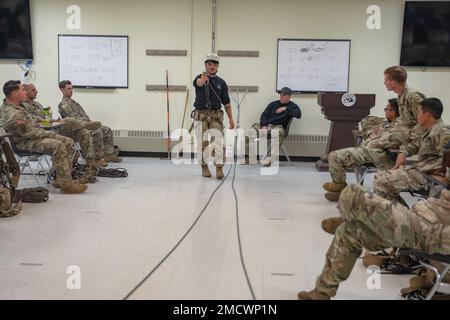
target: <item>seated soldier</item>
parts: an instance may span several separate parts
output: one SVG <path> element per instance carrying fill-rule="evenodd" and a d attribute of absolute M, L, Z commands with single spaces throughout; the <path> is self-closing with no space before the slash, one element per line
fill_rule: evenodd
<path fill-rule="evenodd" d="M 440 100 L 436 98 L 427 98 L 422 101 L 417 117 L 418 123 L 425 132 L 423 136 L 410 141 L 408 144 L 400 146 L 399 153 L 393 170 L 381 171 L 375 174 L 373 186 L 374 191 L 387 199 L 399 201 L 404 204 L 399 194 L 401 191 L 415 191 L 423 189 L 428 185 L 427 181 L 423 174 L 435 174 L 440 172 L 442 167 L 443 149 L 444 145 L 450 141 L 450 127 L 445 127 L 441 117 L 443 110 L 443 106 Z M 418 154 L 418 162 L 409 168 L 405 168 L 406 158 Z"/>
<path fill-rule="evenodd" d="M 59 83 L 59 87 L 63 95 L 63 97 L 58 107 L 59 112 L 63 118 L 70 117 L 85 122 L 91 122 L 90 118 L 80 104 L 72 99 L 73 91 L 73 87 L 70 81 L 64 80 Z M 103 159 L 108 162 L 119 162 L 123 160 L 114 154 L 114 143 L 112 130 L 108 127 L 102 125 L 100 129 L 93 131 L 92 135 L 93 139 L 94 149 L 96 152 L 96 159 Z"/>
<path fill-rule="evenodd" d="M 346 170 L 355 168 L 364 164 L 368 163 L 372 164 L 379 169 L 384 170 L 392 168 L 395 163 L 390 154 L 388 149 L 400 147 L 397 143 L 392 141 L 392 136 L 396 136 L 395 141 L 401 141 L 405 144 L 408 140 L 409 134 L 409 130 L 405 129 L 400 120 L 397 99 L 390 99 L 384 110 L 386 119 L 381 125 L 369 127 L 363 133 L 366 138 L 359 147 L 347 148 L 342 149 L 331 152 L 328 157 L 329 171 L 333 182 L 324 183 L 323 187 L 327 192 L 324 196 L 330 201 L 337 201 L 340 193 L 346 186 Z M 364 124 L 363 129 L 367 127 Z"/>
<path fill-rule="evenodd" d="M 343 190 L 339 199 L 338 208 L 343 222 L 336 230 L 334 238 L 326 254 L 325 267 L 316 282 L 314 290 L 307 292 L 303 291 L 298 294 L 298 298 L 302 300 L 327 300 L 336 295 L 339 284 L 348 278 L 356 262 L 360 256 L 363 248 L 373 251 L 377 251 L 393 247 L 399 247 L 425 251 L 425 253 L 450 255 L 450 190 L 443 190 L 439 198 L 430 198 L 425 202 L 419 202 L 409 209 L 397 203 L 385 199 L 377 195 L 366 191 L 359 185 L 350 185 Z M 450 179 L 450 169 L 446 177 Z"/>
<path fill-rule="evenodd" d="M 280 99 L 270 103 L 260 117 L 260 122 L 253 124 L 250 130 L 255 130 L 255 137 L 258 137 L 260 132 L 265 135 L 269 134 L 272 130 L 278 130 L 279 134 L 279 147 L 283 144 L 285 137 L 285 130 L 290 120 L 294 117 L 300 120 L 301 116 L 301 111 L 297 104 L 289 100 L 291 99 L 292 92 L 289 88 L 285 87 L 280 90 Z M 246 163 L 249 164 L 249 137 L 246 135 L 245 152 Z M 267 158 L 261 163 L 265 166 L 271 166 L 270 151 L 268 150 Z M 267 144 L 271 144 L 269 140 Z"/>
<path fill-rule="evenodd" d="M 81 152 L 86 162 L 86 166 L 93 175 L 94 172 L 93 167 L 104 167 L 108 164 L 102 159 L 94 159 L 94 152 L 92 139 L 90 130 L 98 130 L 101 126 L 101 122 L 83 122 L 70 117 L 69 117 L 57 122 L 51 121 L 55 124 L 59 124 L 60 125 L 55 127 L 55 131 L 59 134 L 68 137 L 72 139 L 80 144 Z M 34 84 L 28 83 L 23 85 L 27 95 L 27 101 L 23 102 L 22 105 L 31 115 L 36 122 L 41 122 L 47 119 L 42 112 L 43 108 L 41 104 L 35 100 L 38 92 Z"/>
<path fill-rule="evenodd" d="M 59 135 L 52 131 L 42 129 L 39 124 L 31 116 L 20 104 L 26 100 L 26 93 L 20 81 L 11 80 L 4 84 L 3 89 L 6 98 L 3 104 L 0 108 L 0 123 L 8 133 L 16 134 L 12 137 L 18 148 L 25 151 L 36 152 L 50 155 L 53 163 L 56 169 L 57 180 L 55 186 L 59 186 L 62 192 L 69 193 L 81 193 L 87 191 L 87 186 L 72 179 L 72 165 L 71 160 L 75 149 L 73 140 L 69 138 Z"/>

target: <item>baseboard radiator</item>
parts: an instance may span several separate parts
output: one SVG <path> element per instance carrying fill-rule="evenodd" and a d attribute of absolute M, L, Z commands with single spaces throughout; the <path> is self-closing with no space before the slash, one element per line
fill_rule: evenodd
<path fill-rule="evenodd" d="M 113 130 L 115 144 L 119 146 L 121 150 L 128 152 L 153 152 L 157 153 L 166 152 L 166 139 L 163 131 L 133 130 Z M 290 134 L 285 143 L 286 148 L 290 156 L 296 157 L 320 157 L 325 153 L 328 137 L 321 135 L 304 135 Z M 172 142 L 173 146 L 177 142 Z"/>

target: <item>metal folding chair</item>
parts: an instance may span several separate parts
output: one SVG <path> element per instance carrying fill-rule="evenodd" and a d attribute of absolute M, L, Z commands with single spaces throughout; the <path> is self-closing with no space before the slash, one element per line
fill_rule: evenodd
<path fill-rule="evenodd" d="M 25 171 L 27 167 L 31 174 L 34 178 L 39 186 L 41 186 L 39 181 L 37 177 L 39 175 L 45 175 L 48 183 L 49 183 L 50 179 L 49 174 L 50 174 L 51 166 L 45 154 L 34 152 L 25 151 L 18 148 L 13 138 L 9 137 L 10 144 L 13 151 L 17 157 L 17 161 L 19 166 L 21 170 L 22 175 L 26 175 Z M 38 156 L 37 168 L 43 170 L 36 173 L 30 162 L 30 157 L 35 157 Z M 47 170 L 43 165 L 42 161 L 45 161 L 48 167 Z"/>
<path fill-rule="evenodd" d="M 450 294 L 450 284 L 444 283 L 443 280 L 449 271 L 450 269 L 450 255 L 446 255 L 438 254 L 430 255 L 425 252 L 417 250 L 404 249 L 400 249 L 398 254 L 405 256 L 407 255 L 419 258 L 421 258 L 420 265 L 434 273 L 436 278 L 434 284 L 430 290 L 426 295 L 425 300 L 431 300 L 435 294 L 439 292 L 441 293 Z M 443 264 L 443 269 L 440 273 L 437 268 L 427 262 L 423 261 L 434 260 L 439 262 Z"/>
<path fill-rule="evenodd" d="M 292 164 L 289 154 L 285 146 L 285 143 L 284 143 L 280 146 L 280 150 L 284 153 L 283 154 L 286 158 L 288 162 L 288 166 L 291 166 Z M 288 123 L 285 129 L 284 136 L 286 142 L 287 137 L 288 137 L 291 124 L 294 118 L 291 118 Z M 267 158 L 267 154 L 269 154 L 270 154 L 271 150 L 271 144 L 269 144 L 267 152 L 268 153 L 260 160 L 263 161 Z M 267 137 L 269 139 L 271 139 L 270 133 Z"/>

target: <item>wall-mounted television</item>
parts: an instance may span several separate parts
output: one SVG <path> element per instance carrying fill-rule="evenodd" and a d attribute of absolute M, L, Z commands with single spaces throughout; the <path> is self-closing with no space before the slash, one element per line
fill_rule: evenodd
<path fill-rule="evenodd" d="M 30 9 L 29 0 L 0 0 L 0 59 L 33 59 L 31 28 Z"/>
<path fill-rule="evenodd" d="M 400 64 L 403 66 L 438 67 L 450 67 L 450 1 L 406 1 L 405 6 Z"/>

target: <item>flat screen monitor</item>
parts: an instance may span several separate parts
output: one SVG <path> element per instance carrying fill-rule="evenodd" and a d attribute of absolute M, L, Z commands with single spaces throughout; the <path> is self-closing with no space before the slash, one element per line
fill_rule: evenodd
<path fill-rule="evenodd" d="M 33 59 L 30 12 L 29 0 L 0 0 L 0 59 Z"/>
<path fill-rule="evenodd" d="M 435 67 L 450 67 L 450 1 L 406 1 L 405 6 L 400 65 L 404 66 Z"/>

